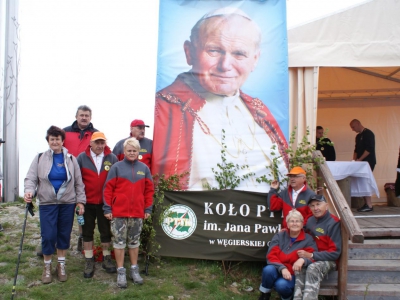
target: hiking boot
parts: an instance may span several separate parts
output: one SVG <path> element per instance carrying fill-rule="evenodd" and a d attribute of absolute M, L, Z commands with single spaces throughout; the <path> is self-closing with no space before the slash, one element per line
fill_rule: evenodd
<path fill-rule="evenodd" d="M 117 276 L 117 286 L 121 288 L 126 288 L 127 286 L 126 273 L 126 269 L 124 268 L 119 268 L 117 271 L 118 275 Z"/>
<path fill-rule="evenodd" d="M 111 255 L 108 255 L 104 256 L 104 259 L 102 264 L 102 268 L 108 273 L 116 273 L 117 271 L 116 266 L 114 261 L 112 260 Z"/>
<path fill-rule="evenodd" d="M 133 283 L 138 284 L 143 284 L 143 279 L 139 274 L 139 267 L 137 266 L 130 268 L 130 277 L 133 281 Z"/>
<path fill-rule="evenodd" d="M 82 252 L 83 250 L 83 237 L 81 234 L 78 238 L 77 246 L 77 250 L 78 252 Z"/>
<path fill-rule="evenodd" d="M 366 203 L 365 205 L 358 209 L 356 210 L 359 212 L 368 212 L 373 211 L 373 207 L 369 207 Z"/>
<path fill-rule="evenodd" d="M 84 278 L 92 278 L 94 274 L 95 265 L 94 258 L 94 257 L 90 258 L 86 258 L 85 261 Z"/>
<path fill-rule="evenodd" d="M 65 282 L 67 280 L 67 276 L 65 267 L 65 263 L 58 263 L 56 267 L 56 273 L 59 281 L 61 282 Z"/>
<path fill-rule="evenodd" d="M 44 269 L 42 275 L 42 282 L 43 284 L 47 284 L 52 282 L 51 267 L 51 263 L 45 263 L 44 265 Z"/>
<path fill-rule="evenodd" d="M 36 255 L 40 257 L 43 257 L 42 247 L 40 244 L 36 249 Z"/>

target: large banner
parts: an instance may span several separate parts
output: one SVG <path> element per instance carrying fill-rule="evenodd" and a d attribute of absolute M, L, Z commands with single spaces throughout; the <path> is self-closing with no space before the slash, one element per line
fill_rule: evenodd
<path fill-rule="evenodd" d="M 269 184 L 259 183 L 256 179 L 264 175 L 272 179 L 266 167 L 272 164 L 274 157 L 283 156 L 275 163 L 281 174 L 287 174 L 288 161 L 286 154 L 289 118 L 288 93 L 288 76 L 286 22 L 286 1 L 272 0 L 266 1 L 160 0 L 158 58 L 152 174 L 177 174 L 188 173 L 183 183 L 184 189 L 193 190 L 205 190 L 219 187 L 213 169 L 218 171 L 217 165 L 222 162 L 221 149 L 227 161 L 239 166 L 238 176 L 249 175 L 247 179 L 242 180 L 238 189 L 248 191 L 269 192 Z"/>
<path fill-rule="evenodd" d="M 157 254 L 163 256 L 184 257 L 213 260 L 248 261 L 265 261 L 269 243 L 275 233 L 280 231 L 282 219 L 280 213 L 271 214 L 266 206 L 266 194 L 261 193 L 245 192 L 230 190 L 224 191 L 192 192 L 166 192 L 164 202 L 170 205 L 160 226 L 158 220 L 154 222 L 156 233 L 156 240 L 161 247 Z"/>

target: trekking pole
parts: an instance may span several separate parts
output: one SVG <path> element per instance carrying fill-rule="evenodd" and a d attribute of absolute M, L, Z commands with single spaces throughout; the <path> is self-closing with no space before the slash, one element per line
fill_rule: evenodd
<path fill-rule="evenodd" d="M 31 216 L 34 216 L 34 211 L 33 213 L 34 207 L 31 201 L 30 203 L 27 203 L 26 206 L 25 217 L 22 229 L 22 235 L 20 243 L 19 250 L 18 259 L 16 269 L 13 286 L 12 290 L 12 294 L 11 299 L 14 299 L 15 291 L 16 284 L 19 266 L 21 256 L 22 252 L 23 239 L 24 239 L 26 225 L 28 210 Z"/>

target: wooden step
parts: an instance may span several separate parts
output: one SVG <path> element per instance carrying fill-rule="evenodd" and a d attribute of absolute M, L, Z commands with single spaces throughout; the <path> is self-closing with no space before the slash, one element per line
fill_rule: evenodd
<path fill-rule="evenodd" d="M 393 227 L 391 228 L 361 228 L 361 231 L 366 238 L 371 237 L 400 237 L 400 228 Z"/>
<path fill-rule="evenodd" d="M 354 260 L 368 260 L 391 259 L 400 259 L 400 239 L 388 239 L 384 240 L 381 239 L 377 240 L 364 240 L 364 243 L 362 244 L 353 243 L 349 242 L 348 258 Z"/>
<path fill-rule="evenodd" d="M 348 294 L 347 300 L 389 300 L 400 299 L 400 284 L 348 284 L 347 288 Z"/>

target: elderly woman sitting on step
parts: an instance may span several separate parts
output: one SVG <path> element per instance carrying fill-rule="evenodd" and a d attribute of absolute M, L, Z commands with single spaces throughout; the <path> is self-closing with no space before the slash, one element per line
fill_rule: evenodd
<path fill-rule="evenodd" d="M 310 258 L 298 258 L 297 251 L 304 250 L 311 252 L 317 251 L 317 247 L 315 242 L 312 237 L 304 232 L 303 227 L 304 219 L 300 212 L 294 209 L 286 216 L 287 228 L 277 233 L 273 238 L 270 243 L 267 255 L 267 266 L 264 267 L 262 274 L 262 282 L 259 288 L 261 292 L 259 300 L 269 300 L 271 296 L 271 290 L 274 288 L 277 293 L 281 296 L 282 300 L 287 300 L 291 299 L 294 291 L 295 281 L 294 271 L 300 271 L 303 265 L 306 266 L 313 262 Z"/>

